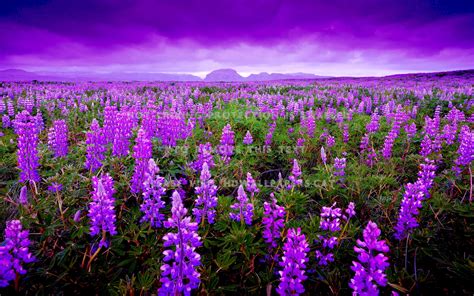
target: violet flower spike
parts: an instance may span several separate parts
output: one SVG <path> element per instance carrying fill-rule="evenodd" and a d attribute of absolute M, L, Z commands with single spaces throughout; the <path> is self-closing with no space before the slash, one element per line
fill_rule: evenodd
<path fill-rule="evenodd" d="M 145 174 L 145 180 L 143 184 L 143 201 L 140 206 L 140 210 L 144 215 L 140 221 L 142 223 L 149 222 L 151 227 L 158 228 L 162 226 L 162 222 L 165 217 L 160 211 L 165 205 L 161 198 L 166 192 L 166 188 L 164 187 L 165 179 L 159 175 L 159 168 L 153 159 L 148 160 L 148 168 Z"/>
<path fill-rule="evenodd" d="M 172 197 L 172 207 L 171 211 L 172 215 L 164 222 L 164 226 L 175 231 L 167 233 L 163 237 L 163 245 L 165 249 L 163 261 L 165 262 L 161 267 L 161 286 L 158 291 L 158 295 L 191 295 L 191 291 L 199 286 L 200 282 L 200 275 L 196 268 L 201 265 L 200 256 L 195 250 L 202 245 L 201 240 L 197 232 L 198 226 L 196 222 L 191 222 L 191 217 L 186 216 L 187 212 L 182 203 L 181 197 L 177 191 L 174 191 Z"/>
<path fill-rule="evenodd" d="M 252 225 L 253 212 L 254 208 L 253 204 L 249 201 L 246 193 L 243 186 L 239 185 L 238 191 L 237 202 L 230 206 L 233 211 L 229 215 L 232 220 L 241 222 L 245 221 L 246 225 Z"/>
<path fill-rule="evenodd" d="M 355 273 L 349 284 L 350 288 L 358 295 L 379 295 L 378 286 L 386 287 L 387 281 L 385 271 L 389 265 L 388 258 L 383 254 L 388 252 L 389 248 L 384 240 L 379 240 L 381 232 L 377 225 L 373 222 L 369 221 L 367 226 L 363 232 L 363 241 L 357 239 L 357 246 L 354 247 L 354 251 L 358 254 L 358 261 L 353 261 L 353 265 L 351 268 Z"/>
<path fill-rule="evenodd" d="M 305 292 L 303 283 L 307 278 L 305 271 L 306 265 L 308 261 L 307 252 L 310 250 L 304 234 L 302 234 L 300 228 L 297 229 L 291 228 L 288 232 L 283 249 L 283 256 L 279 264 L 283 270 L 279 271 L 280 279 L 280 283 L 276 291 L 280 295 L 299 295 Z"/>
<path fill-rule="evenodd" d="M 195 203 L 195 207 L 193 209 L 193 213 L 196 218 L 196 221 L 202 221 L 203 224 L 207 217 L 208 224 L 212 224 L 215 222 L 216 208 L 218 203 L 217 194 L 217 187 L 214 183 L 214 181 L 211 176 L 207 163 L 204 162 L 200 177 L 200 186 L 196 187 L 195 191 L 198 196 Z"/>

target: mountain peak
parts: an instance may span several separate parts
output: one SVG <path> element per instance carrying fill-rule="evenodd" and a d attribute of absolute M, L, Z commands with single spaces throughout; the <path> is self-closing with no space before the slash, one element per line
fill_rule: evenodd
<path fill-rule="evenodd" d="M 237 71 L 233 69 L 225 68 L 226 69 L 221 69 L 215 70 L 206 75 L 205 79 L 203 80 L 207 81 L 211 81 L 215 82 L 222 81 L 243 81 L 244 79 Z"/>

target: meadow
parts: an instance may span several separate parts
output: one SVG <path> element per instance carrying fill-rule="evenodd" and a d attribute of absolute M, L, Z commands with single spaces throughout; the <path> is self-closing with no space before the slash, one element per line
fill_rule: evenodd
<path fill-rule="evenodd" d="M 429 75 L 380 78 L 304 80 L 231 83 L 180 82 L 64 83 L 18 82 L 0 83 L 0 115 L 2 119 L 0 143 L 0 294 L 76 295 L 80 294 L 129 295 L 349 295 L 354 292 L 358 295 L 472 295 L 474 291 L 474 210 L 473 206 L 474 110 L 474 78 L 470 76 Z"/>

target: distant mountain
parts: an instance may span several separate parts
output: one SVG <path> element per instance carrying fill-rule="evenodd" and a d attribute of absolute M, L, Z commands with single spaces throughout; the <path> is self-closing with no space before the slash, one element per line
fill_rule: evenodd
<path fill-rule="evenodd" d="M 330 78 L 330 76 L 319 76 L 314 74 L 302 73 L 288 73 L 284 74 L 280 73 L 272 73 L 270 74 L 266 72 L 261 72 L 263 73 L 249 75 L 246 79 L 248 81 L 263 81 L 278 80 L 299 79 L 315 79 Z"/>
<path fill-rule="evenodd" d="M 7 70 L 0 70 L 0 81 L 30 81 L 34 80 L 43 81 L 65 81 L 69 82 L 78 81 L 202 81 L 200 77 L 188 74 L 149 73 L 99 73 L 77 72 L 30 72 L 19 69 L 9 69 Z"/>
<path fill-rule="evenodd" d="M 243 81 L 246 79 L 240 75 L 236 70 L 232 69 L 220 69 L 218 70 L 213 71 L 206 75 L 204 81 L 213 82 L 229 82 L 233 81 L 238 82 Z"/>
<path fill-rule="evenodd" d="M 39 75 L 36 73 L 26 71 L 19 69 L 9 69 L 5 70 L 0 70 L 0 81 L 28 81 L 45 79 L 53 78 L 55 77 L 50 77 Z"/>
<path fill-rule="evenodd" d="M 277 80 L 300 79 L 314 79 L 329 78 L 329 76 L 320 76 L 312 74 L 302 73 L 288 73 L 284 74 L 280 73 L 270 73 L 264 72 L 257 74 L 252 74 L 247 77 L 241 76 L 236 70 L 232 69 L 221 69 L 210 72 L 206 77 L 205 81 L 213 82 L 217 82 L 221 81 L 228 82 L 237 81 L 235 82 L 246 81 L 266 81 Z"/>

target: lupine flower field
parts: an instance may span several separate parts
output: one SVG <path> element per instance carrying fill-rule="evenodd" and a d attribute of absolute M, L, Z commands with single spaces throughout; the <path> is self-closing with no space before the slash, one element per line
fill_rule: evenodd
<path fill-rule="evenodd" d="M 43 83 L 35 82 L 4 82 L 0 84 L 0 203 L 1 238 L 0 251 L 0 294 L 83 295 L 376 295 L 472 295 L 474 291 L 474 203 L 473 188 L 474 131 L 474 77 L 467 75 L 414 75 L 379 78 L 302 80 L 230 83 L 184 82 Z"/>

